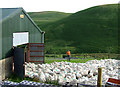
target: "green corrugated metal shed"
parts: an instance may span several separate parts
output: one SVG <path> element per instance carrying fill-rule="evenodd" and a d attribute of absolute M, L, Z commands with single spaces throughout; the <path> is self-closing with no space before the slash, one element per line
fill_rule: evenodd
<path fill-rule="evenodd" d="M 0 8 L 0 52 L 1 56 L 0 54 L 0 59 L 6 58 L 11 56 L 12 55 L 13 39 L 13 33 L 18 32 L 29 32 L 29 43 L 41 43 L 42 41 L 42 32 L 38 26 L 36 25 L 25 11 L 23 8 Z M 22 14 L 24 15 L 24 18 L 20 18 L 21 13 Z"/>

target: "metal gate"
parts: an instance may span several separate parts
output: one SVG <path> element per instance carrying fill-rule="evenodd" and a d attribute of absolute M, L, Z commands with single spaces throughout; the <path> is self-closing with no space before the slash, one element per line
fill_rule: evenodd
<path fill-rule="evenodd" d="M 38 62 L 45 63 L 44 60 L 44 43 L 28 43 L 27 46 L 28 47 L 27 52 L 27 61 L 30 62 Z"/>
<path fill-rule="evenodd" d="M 25 61 L 24 62 L 25 55 L 24 48 L 19 48 L 15 47 L 14 50 L 14 71 L 15 75 L 19 77 L 24 78 L 25 73 L 25 69 L 24 65 Z"/>

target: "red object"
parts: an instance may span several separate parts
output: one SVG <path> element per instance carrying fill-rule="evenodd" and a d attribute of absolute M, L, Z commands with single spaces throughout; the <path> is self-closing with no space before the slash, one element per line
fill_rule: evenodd
<path fill-rule="evenodd" d="M 112 78 L 110 78 L 109 77 L 108 82 L 116 84 L 116 85 L 120 85 L 120 80 Z"/>
<path fill-rule="evenodd" d="M 70 55 L 70 51 L 68 49 L 67 54 L 68 55 Z"/>

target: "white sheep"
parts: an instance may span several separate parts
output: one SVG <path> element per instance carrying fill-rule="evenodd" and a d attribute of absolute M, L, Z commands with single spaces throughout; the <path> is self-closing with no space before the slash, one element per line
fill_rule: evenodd
<path fill-rule="evenodd" d="M 118 69 L 120 68 L 120 64 L 119 66 L 120 60 L 110 59 L 106 59 L 104 60 L 92 60 L 85 63 L 79 63 L 63 62 L 64 61 L 60 62 L 56 62 L 49 64 L 45 63 L 47 64 L 39 64 L 29 63 L 25 63 L 25 75 L 30 77 L 31 78 L 37 77 L 40 78 L 40 81 L 45 82 L 47 80 L 55 81 L 59 80 L 60 85 L 61 84 L 65 84 L 65 82 L 69 82 L 74 84 L 79 83 L 91 84 L 96 85 L 98 72 L 98 67 L 103 67 L 103 84 L 105 84 L 108 79 L 108 78 L 112 77 L 118 79 L 116 78 L 120 78 L 120 74 Z"/>

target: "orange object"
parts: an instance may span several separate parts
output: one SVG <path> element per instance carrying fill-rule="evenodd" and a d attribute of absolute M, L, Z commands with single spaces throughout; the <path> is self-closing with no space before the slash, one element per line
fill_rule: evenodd
<path fill-rule="evenodd" d="M 70 55 L 70 51 L 68 49 L 67 54 L 68 55 Z"/>

